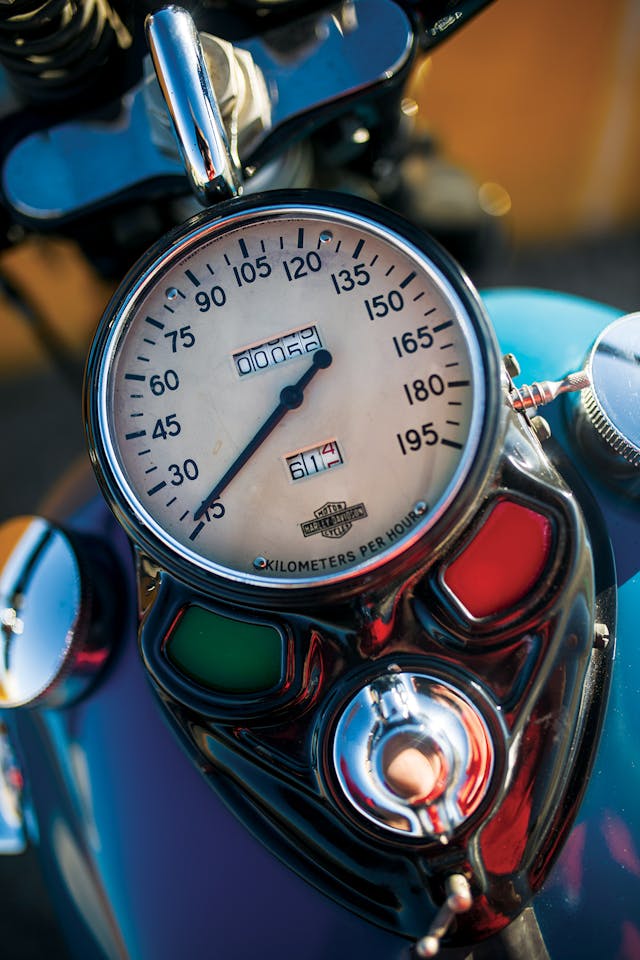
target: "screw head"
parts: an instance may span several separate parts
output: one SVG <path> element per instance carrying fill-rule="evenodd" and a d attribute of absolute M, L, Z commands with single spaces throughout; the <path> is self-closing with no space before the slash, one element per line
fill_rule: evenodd
<path fill-rule="evenodd" d="M 519 363 L 517 359 L 513 353 L 508 353 L 503 356 L 503 362 L 506 370 L 510 377 L 515 378 L 519 376 L 521 371 Z"/>
<path fill-rule="evenodd" d="M 547 420 L 541 416 L 536 416 L 531 419 L 530 423 L 539 442 L 541 443 L 550 438 L 552 433 L 551 428 Z"/>

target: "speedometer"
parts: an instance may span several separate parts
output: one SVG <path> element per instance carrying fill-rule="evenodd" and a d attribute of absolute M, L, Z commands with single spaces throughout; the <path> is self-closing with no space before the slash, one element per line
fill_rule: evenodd
<path fill-rule="evenodd" d="M 128 532 L 168 569 L 214 583 L 294 589 L 357 578 L 424 546 L 428 534 L 455 503 L 464 502 L 463 490 L 486 439 L 486 425 L 498 392 L 496 350 L 476 296 L 461 273 L 437 246 L 396 218 L 370 205 L 343 198 L 289 193 L 233 202 L 193 220 L 146 257 L 126 280 L 109 307 L 92 352 L 87 380 L 90 440 L 100 479 Z"/>

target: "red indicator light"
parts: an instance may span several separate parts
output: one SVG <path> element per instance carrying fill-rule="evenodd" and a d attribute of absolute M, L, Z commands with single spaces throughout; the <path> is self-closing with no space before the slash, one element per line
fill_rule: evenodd
<path fill-rule="evenodd" d="M 504 612 L 526 597 L 537 585 L 548 561 L 552 542 L 552 524 L 548 517 L 512 501 L 502 500 L 492 510 L 481 528 L 458 556 L 444 571 L 443 580 L 448 589 L 471 616 L 479 619 Z"/>

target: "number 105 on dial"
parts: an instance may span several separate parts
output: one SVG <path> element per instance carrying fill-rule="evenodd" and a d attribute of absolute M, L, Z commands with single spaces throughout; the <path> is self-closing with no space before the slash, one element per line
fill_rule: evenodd
<path fill-rule="evenodd" d="M 294 481 L 305 479 L 342 464 L 344 461 L 337 440 L 332 440 L 317 446 L 294 453 L 286 457 L 285 461 L 290 478 Z"/>

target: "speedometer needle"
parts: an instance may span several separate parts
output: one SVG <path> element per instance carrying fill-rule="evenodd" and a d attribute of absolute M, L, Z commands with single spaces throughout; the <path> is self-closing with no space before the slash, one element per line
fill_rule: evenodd
<path fill-rule="evenodd" d="M 209 507 L 220 497 L 222 493 L 289 411 L 297 408 L 302 404 L 305 390 L 318 371 L 329 367 L 332 362 L 332 357 L 328 350 L 321 349 L 314 352 L 311 365 L 295 384 L 284 387 L 280 394 L 279 403 L 255 434 L 213 489 L 194 512 L 194 521 L 199 520 Z"/>

